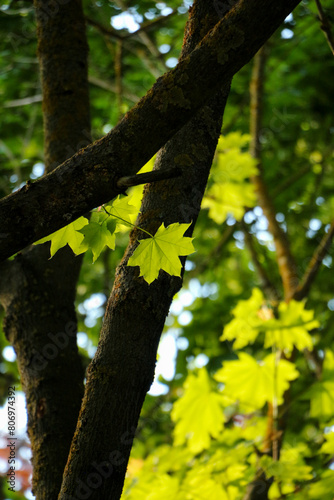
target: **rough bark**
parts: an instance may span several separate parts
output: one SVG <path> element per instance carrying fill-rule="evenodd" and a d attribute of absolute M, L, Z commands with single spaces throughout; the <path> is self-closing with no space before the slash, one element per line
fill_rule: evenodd
<path fill-rule="evenodd" d="M 13 260 L 1 264 L 0 298 L 6 312 L 4 327 L 5 334 L 15 350 L 23 389 L 26 395 L 28 418 L 28 432 L 32 447 L 33 481 L 33 491 L 37 499 L 53 500 L 57 498 L 83 395 L 83 372 L 76 344 L 76 318 L 74 306 L 75 291 L 82 258 L 76 258 L 69 249 L 62 251 L 49 261 L 49 244 L 26 249 Z M 50 171 L 88 142 L 90 125 L 87 74 L 87 47 L 81 1 L 75 1 L 61 5 L 48 1 L 35 0 L 37 27 L 38 47 L 43 95 L 43 105 L 46 171 Z"/>
<path fill-rule="evenodd" d="M 229 82 L 234 74 L 247 63 L 301 0 L 267 0 L 265 6 L 262 0 L 240 0 L 231 10 L 208 34 L 199 45 L 172 70 L 161 77 L 147 94 L 123 119 L 109 134 L 77 154 L 44 178 L 24 187 L 0 201 L 0 260 L 4 259 L 33 242 L 62 227 L 93 208 L 114 198 L 119 192 L 115 186 L 117 179 L 122 176 L 135 174 L 194 114 L 219 89 L 220 85 Z"/>
<path fill-rule="evenodd" d="M 142 237 L 142 232 L 136 230 L 131 233 L 129 246 L 123 259 L 117 270 L 113 290 L 109 299 L 97 352 L 89 368 L 85 394 L 65 473 L 59 500 L 78 498 L 103 499 L 118 500 L 121 495 L 128 460 L 143 401 L 153 380 L 158 343 L 172 299 L 181 286 L 182 280 L 160 271 L 159 278 L 150 285 L 138 276 L 138 268 L 127 267 L 127 262 L 137 245 L 137 239 Z M 175 158 L 179 158 L 179 165 L 183 172 L 182 177 L 147 186 L 138 222 L 139 226 L 153 233 L 162 223 L 185 222 L 196 221 L 221 127 L 222 116 L 228 90 L 221 91 L 179 132 L 165 146 L 158 154 L 155 169 L 165 169 L 174 163 Z M 191 13 L 186 32 L 182 57 L 190 51 L 199 38 L 215 23 L 217 14 L 206 0 L 197 0 Z"/>

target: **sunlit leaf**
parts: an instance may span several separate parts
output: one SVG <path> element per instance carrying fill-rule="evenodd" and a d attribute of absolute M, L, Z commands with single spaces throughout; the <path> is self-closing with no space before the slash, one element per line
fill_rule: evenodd
<path fill-rule="evenodd" d="M 319 327 L 320 323 L 314 319 L 314 311 L 310 310 L 305 310 L 305 301 L 298 301 L 292 300 L 288 303 L 284 302 L 279 303 L 278 311 L 279 317 L 272 320 L 265 325 L 265 347 L 270 347 L 275 344 L 279 348 L 288 352 L 292 351 L 294 347 L 300 350 L 306 349 L 311 350 L 313 349 L 312 339 L 308 332 L 315 328 Z"/>
<path fill-rule="evenodd" d="M 80 217 L 72 223 L 66 226 L 42 239 L 36 242 L 35 244 L 41 244 L 51 240 L 50 257 L 53 257 L 58 250 L 68 244 L 76 255 L 84 252 L 88 249 L 86 245 L 82 244 L 84 237 L 80 230 L 88 224 L 88 220 L 84 217 Z"/>
<path fill-rule="evenodd" d="M 311 398 L 310 406 L 311 404 L 310 416 L 322 420 L 327 420 L 334 415 L 334 353 L 327 348 L 323 365 L 322 377 L 321 381 L 315 382 L 303 396 L 303 398 Z"/>
<path fill-rule="evenodd" d="M 246 300 L 240 300 L 237 305 L 232 311 L 234 318 L 231 322 L 226 325 L 220 340 L 235 340 L 233 345 L 234 349 L 239 349 L 250 343 L 253 343 L 258 335 L 263 322 L 259 314 L 260 309 L 264 302 L 264 298 L 262 292 L 258 289 L 254 287 L 251 297 Z"/>
<path fill-rule="evenodd" d="M 203 200 L 203 208 L 209 208 L 209 216 L 220 225 L 226 219 L 228 215 L 233 215 L 238 221 L 242 218 L 245 211 L 245 207 L 250 207 L 254 206 L 256 199 L 254 187 L 248 180 L 251 176 L 256 175 L 257 171 L 256 162 L 248 152 L 241 151 L 241 149 L 249 140 L 249 135 L 242 136 L 239 132 L 232 133 L 225 137 L 221 137 L 219 141 L 212 171 L 213 184 L 209 187 Z"/>
<path fill-rule="evenodd" d="M 132 227 L 137 217 L 138 213 L 138 209 L 132 202 L 131 197 L 125 196 L 119 196 L 111 203 L 105 205 L 105 208 L 108 213 L 117 218 L 119 218 L 119 224 L 128 224 Z"/>
<path fill-rule="evenodd" d="M 329 454 L 334 455 L 334 432 L 330 432 L 330 433 L 324 435 L 325 441 L 322 446 L 320 450 L 320 452 Z"/>
<path fill-rule="evenodd" d="M 216 380 L 225 384 L 224 393 L 239 401 L 250 411 L 257 408 L 262 408 L 266 402 L 272 402 L 275 396 L 278 405 L 283 403 L 283 394 L 289 387 L 291 381 L 298 377 L 298 372 L 293 364 L 286 360 L 280 359 L 277 363 L 274 355 L 270 354 L 261 362 L 256 361 L 253 357 L 241 351 L 238 355 L 239 359 L 235 361 L 228 361 L 224 362 L 223 367 L 213 376 Z"/>
<path fill-rule="evenodd" d="M 281 302 L 278 307 L 278 317 L 275 317 L 271 309 L 266 306 L 262 292 L 258 289 L 254 289 L 251 296 L 248 300 L 240 301 L 233 311 L 234 318 L 230 323 L 225 326 L 221 340 L 231 340 L 235 339 L 234 348 L 239 349 L 254 342 L 260 332 L 265 332 L 265 340 L 264 347 L 266 348 L 274 345 L 280 349 L 290 353 L 295 346 L 300 350 L 307 349 L 312 350 L 313 344 L 309 331 L 319 326 L 319 322 L 314 319 L 314 311 L 305 309 L 305 301 L 299 301 L 291 300 L 289 303 Z"/>
<path fill-rule="evenodd" d="M 128 261 L 129 266 L 140 266 L 140 274 L 150 285 L 158 276 L 160 269 L 164 270 L 171 275 L 180 276 L 182 267 L 179 256 L 184 256 L 194 252 L 194 248 L 192 242 L 192 238 L 182 236 L 191 224 L 183 224 L 175 223 L 168 226 L 167 228 L 162 224 L 154 236 L 140 241 L 138 246 Z"/>
<path fill-rule="evenodd" d="M 95 262 L 106 245 L 113 250 L 115 247 L 115 236 L 114 231 L 110 232 L 106 223 L 101 224 L 93 221 L 89 221 L 91 222 L 80 230 L 80 231 L 84 236 L 83 244 L 92 250 L 93 254 L 93 262 Z M 115 230 L 116 225 L 114 225 Z M 111 225 L 108 226 L 111 227 Z"/>
<path fill-rule="evenodd" d="M 214 391 L 210 382 L 206 369 L 202 368 L 197 375 L 191 374 L 188 377 L 184 385 L 185 393 L 174 404 L 172 412 L 172 419 L 176 422 L 174 434 L 174 441 L 175 445 L 186 444 L 195 454 L 210 447 L 211 437 L 217 438 L 223 427 L 224 417 L 222 409 L 223 397 L 215 391 Z"/>

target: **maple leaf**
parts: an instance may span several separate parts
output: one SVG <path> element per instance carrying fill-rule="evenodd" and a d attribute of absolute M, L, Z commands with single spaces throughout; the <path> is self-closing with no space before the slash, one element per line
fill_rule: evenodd
<path fill-rule="evenodd" d="M 280 359 L 275 367 L 275 358 L 274 354 L 270 354 L 261 362 L 259 362 L 251 356 L 244 352 L 240 352 L 238 360 L 225 362 L 223 367 L 216 373 L 214 377 L 217 381 L 225 384 L 224 392 L 251 409 L 262 408 L 266 402 L 272 402 L 275 397 L 278 405 L 283 403 L 283 394 L 289 387 L 290 381 L 298 377 L 299 373 L 295 368 L 294 364 L 286 360 Z"/>
<path fill-rule="evenodd" d="M 192 243 L 192 238 L 183 236 L 184 232 L 188 229 L 191 223 L 187 224 L 173 223 L 166 228 L 163 223 L 154 236 L 140 241 L 138 246 L 128 261 L 129 266 L 140 266 L 140 274 L 150 285 L 158 276 L 160 269 L 164 270 L 171 275 L 180 276 L 182 267 L 179 256 L 184 256 L 194 252 L 195 250 Z"/>
<path fill-rule="evenodd" d="M 88 249 L 82 243 L 84 238 L 83 234 L 79 232 L 82 228 L 88 224 L 88 220 L 84 217 L 81 217 L 76 220 L 70 224 L 53 233 L 42 239 L 36 242 L 35 244 L 41 244 L 51 240 L 50 257 L 51 259 L 59 249 L 67 245 L 69 245 L 73 251 L 77 255 L 86 251 Z"/>
<path fill-rule="evenodd" d="M 206 369 L 202 368 L 198 373 L 198 375 L 190 374 L 187 379 L 184 385 L 185 389 L 184 395 L 178 400 L 174 404 L 171 416 L 176 423 L 174 444 L 179 445 L 186 442 L 190 450 L 195 453 L 198 453 L 205 449 L 209 448 L 211 441 L 210 436 L 217 438 L 223 428 L 224 416 L 222 408 L 222 403 L 224 403 L 224 397 L 213 390 Z"/>
<path fill-rule="evenodd" d="M 86 247 L 91 249 L 93 253 L 93 262 L 95 262 L 106 245 L 111 249 L 115 249 L 115 236 L 114 232 L 116 227 L 116 222 L 110 221 L 103 223 L 102 224 L 94 221 L 90 221 L 90 223 L 82 228 L 80 231 L 84 237 L 83 243 Z"/>

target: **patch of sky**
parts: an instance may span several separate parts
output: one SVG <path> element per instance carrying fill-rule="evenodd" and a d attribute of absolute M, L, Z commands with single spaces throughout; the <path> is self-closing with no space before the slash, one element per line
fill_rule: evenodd
<path fill-rule="evenodd" d="M 165 54 L 169 52 L 171 48 L 172 47 L 168 44 L 162 44 L 159 48 L 160 53 Z"/>
<path fill-rule="evenodd" d="M 3 358 L 10 362 L 14 362 L 16 359 L 16 354 L 12 346 L 6 346 L 2 351 Z"/>
<path fill-rule="evenodd" d="M 38 162 L 33 165 L 32 172 L 30 175 L 31 180 L 32 179 L 36 179 L 40 177 L 44 174 L 44 170 L 45 166 L 44 163 L 40 162 Z"/>
<path fill-rule="evenodd" d="M 293 31 L 287 28 L 286 28 L 281 31 L 281 38 L 285 39 L 289 39 L 293 38 L 294 34 Z"/>
<path fill-rule="evenodd" d="M 112 17 L 110 23 L 114 29 L 119 30 L 123 29 L 127 29 L 131 34 L 140 28 L 140 24 L 143 20 L 143 17 L 139 14 L 133 9 L 128 9 L 130 10 L 122 13 Z"/>
<path fill-rule="evenodd" d="M 176 66 L 178 62 L 177 58 L 173 57 L 171 57 L 166 60 L 166 65 L 168 68 L 172 68 Z"/>

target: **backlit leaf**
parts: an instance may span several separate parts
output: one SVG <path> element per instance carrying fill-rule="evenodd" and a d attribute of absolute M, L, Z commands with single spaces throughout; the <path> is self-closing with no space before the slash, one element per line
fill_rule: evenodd
<path fill-rule="evenodd" d="M 188 229 L 191 224 L 183 224 L 175 223 L 168 226 L 167 228 L 162 224 L 154 236 L 140 241 L 138 246 L 128 261 L 129 266 L 140 266 L 140 274 L 150 285 L 158 276 L 160 269 L 164 270 L 171 275 L 180 276 L 182 267 L 179 256 L 184 256 L 194 252 L 194 248 L 192 242 L 192 238 L 183 236 L 184 232 Z"/>
<path fill-rule="evenodd" d="M 88 224 L 88 220 L 84 217 L 81 217 L 76 220 L 70 224 L 53 233 L 42 239 L 36 242 L 35 244 L 41 244 L 51 240 L 50 257 L 53 257 L 58 250 L 68 244 L 76 255 L 85 252 L 88 248 L 83 243 L 84 235 L 79 231 Z"/>
<path fill-rule="evenodd" d="M 205 449 L 209 448 L 211 441 L 211 437 L 217 438 L 222 430 L 223 426 L 224 418 L 222 407 L 223 397 L 212 389 L 209 377 L 205 368 L 202 368 L 198 373 L 198 375 L 190 374 L 187 379 L 184 385 L 185 393 L 174 404 L 172 412 L 172 419 L 176 422 L 174 434 L 174 444 L 178 445 L 186 443 L 193 453 L 198 453 Z"/>
<path fill-rule="evenodd" d="M 278 405 L 283 403 L 283 394 L 289 387 L 291 381 L 298 377 L 298 372 L 295 368 L 294 364 L 286 360 L 280 359 L 275 367 L 275 357 L 272 353 L 260 362 L 256 361 L 253 357 L 241 351 L 238 355 L 240 359 L 233 361 L 226 361 L 221 369 L 216 373 L 214 377 L 217 381 L 225 383 L 224 393 L 234 399 L 239 401 L 244 407 L 250 411 L 257 408 L 262 408 L 266 402 L 272 402 L 275 396 Z"/>
<path fill-rule="evenodd" d="M 110 232 L 106 223 L 101 224 L 93 221 L 89 221 L 91 222 L 80 230 L 80 231 L 84 236 L 83 244 L 90 248 L 93 253 L 93 262 L 95 262 L 106 245 L 113 250 L 115 247 L 115 236 L 114 232 Z"/>

